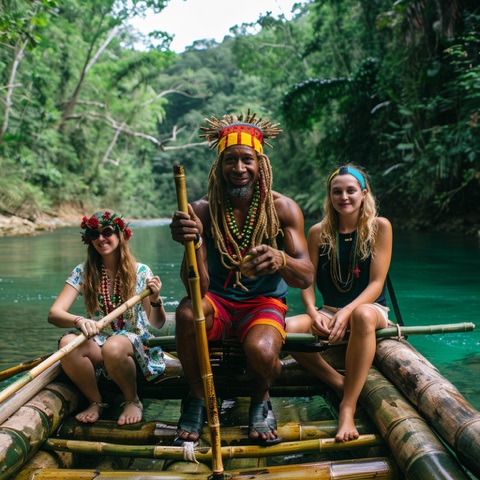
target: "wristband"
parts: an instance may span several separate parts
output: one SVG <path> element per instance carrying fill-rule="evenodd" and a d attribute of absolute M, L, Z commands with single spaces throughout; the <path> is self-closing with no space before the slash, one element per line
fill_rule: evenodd
<path fill-rule="evenodd" d="M 280 250 L 279 250 L 282 255 L 283 259 L 283 263 L 282 266 L 277 269 L 278 271 L 281 270 L 286 267 L 287 263 L 286 255 L 284 251 Z"/>
<path fill-rule="evenodd" d="M 78 329 L 77 324 L 83 319 L 85 318 L 81 316 L 77 316 L 74 321 L 74 327 Z"/>
<path fill-rule="evenodd" d="M 158 302 L 150 302 L 150 306 L 152 307 L 156 307 L 157 308 L 163 306 L 163 303 L 161 299 L 160 298 Z"/>
<path fill-rule="evenodd" d="M 201 235 L 197 234 L 196 233 L 196 237 L 194 245 L 194 249 L 197 250 L 200 248 L 203 243 L 203 240 Z"/>

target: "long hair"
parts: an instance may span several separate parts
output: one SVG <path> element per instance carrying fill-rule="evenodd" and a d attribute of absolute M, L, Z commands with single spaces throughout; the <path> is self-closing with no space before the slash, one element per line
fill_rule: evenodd
<path fill-rule="evenodd" d="M 100 292 L 102 273 L 102 257 L 92 244 L 88 244 L 87 257 L 84 268 L 83 289 L 84 301 L 87 313 L 91 318 L 98 309 L 98 296 Z M 135 295 L 137 263 L 126 239 L 124 231 L 118 231 L 119 244 L 118 246 L 119 254 L 118 259 L 117 274 L 119 278 L 122 301 L 124 302 Z M 126 315 L 132 315 L 131 310 L 127 310 Z"/>
<path fill-rule="evenodd" d="M 208 198 L 211 221 L 211 232 L 216 247 L 219 251 L 222 263 L 226 268 L 233 269 L 241 267 L 242 253 L 236 240 L 231 234 L 226 221 L 224 195 L 225 197 L 225 182 L 222 176 L 222 164 L 223 152 L 217 158 L 210 171 L 208 182 Z M 259 245 L 266 241 L 270 246 L 277 248 L 276 238 L 280 231 L 280 226 L 278 216 L 274 204 L 272 189 L 273 182 L 271 165 L 267 156 L 257 152 L 257 157 L 259 164 L 260 201 L 257 213 L 257 219 L 253 231 L 249 248 Z M 228 250 L 226 237 L 234 252 Z"/>
<path fill-rule="evenodd" d="M 353 164 L 346 164 L 345 167 L 350 167 L 360 172 L 365 180 L 365 185 L 366 193 L 359 213 L 359 217 L 357 225 L 357 252 L 361 261 L 372 255 L 374 249 L 378 227 L 376 219 L 378 215 L 377 202 L 371 191 L 370 186 L 366 172 L 361 168 Z M 322 226 L 319 237 L 321 247 L 323 247 L 330 258 L 335 258 L 337 251 L 337 237 L 339 226 L 338 213 L 334 208 L 331 199 L 331 183 L 327 180 L 327 193 L 323 205 L 325 216 L 322 222 Z M 330 179 L 331 174 L 326 178 Z"/>

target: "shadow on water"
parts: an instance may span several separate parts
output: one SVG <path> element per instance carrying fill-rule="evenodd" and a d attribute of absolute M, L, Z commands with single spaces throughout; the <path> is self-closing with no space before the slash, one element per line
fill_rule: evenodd
<path fill-rule="evenodd" d="M 395 232 L 393 261 L 390 271 L 396 294 L 404 320 L 406 325 L 429 325 L 464 322 L 476 323 L 477 328 L 474 332 L 410 337 L 410 342 L 450 380 L 455 384 L 475 407 L 480 409 L 480 389 L 471 379 L 476 377 L 480 369 L 480 334 L 479 330 L 480 292 L 478 276 L 480 269 L 480 247 L 478 239 L 467 238 L 450 234 L 407 232 Z M 47 312 L 73 267 L 84 260 L 86 247 L 80 242 L 80 228 L 64 228 L 32 237 L 0 237 L 0 320 L 2 333 L 0 339 L 0 370 L 56 350 L 61 330 L 47 323 Z M 130 244 L 139 261 L 148 264 L 162 279 L 162 295 L 167 311 L 173 311 L 185 292 L 179 276 L 179 268 L 184 248 L 171 240 L 167 221 L 132 222 L 131 226 L 134 234 Z M 288 300 L 291 315 L 303 312 L 299 291 L 291 289 Z M 83 302 L 78 298 L 72 313 L 83 314 Z"/>

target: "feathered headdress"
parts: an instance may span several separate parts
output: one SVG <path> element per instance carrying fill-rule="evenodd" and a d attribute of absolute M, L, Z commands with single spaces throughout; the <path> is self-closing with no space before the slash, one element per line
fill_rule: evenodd
<path fill-rule="evenodd" d="M 218 146 L 218 154 L 220 154 L 228 147 L 235 145 L 246 145 L 251 147 L 259 153 L 263 153 L 263 145 L 265 144 L 273 148 L 265 139 L 274 138 L 282 131 L 276 127 L 280 124 L 272 124 L 270 120 L 264 120 L 256 118 L 256 113 L 250 114 L 250 108 L 245 118 L 241 113 L 238 117 L 234 115 L 224 115 L 220 120 L 214 116 L 205 119 L 208 125 L 199 129 L 204 132 L 200 137 L 206 138 L 212 149 Z"/>

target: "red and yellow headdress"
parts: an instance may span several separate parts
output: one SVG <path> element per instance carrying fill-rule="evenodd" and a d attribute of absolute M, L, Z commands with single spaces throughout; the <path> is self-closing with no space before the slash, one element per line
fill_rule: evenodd
<path fill-rule="evenodd" d="M 218 153 L 219 155 L 227 148 L 234 145 L 245 145 L 250 147 L 259 153 L 263 153 L 263 144 L 273 147 L 264 139 L 270 138 L 274 138 L 282 131 L 277 128 L 278 124 L 272 125 L 269 120 L 265 120 L 257 119 L 255 113 L 251 115 L 249 110 L 244 120 L 243 114 L 238 116 L 230 115 L 224 115 L 220 120 L 213 116 L 209 119 L 205 119 L 209 126 L 199 128 L 204 132 L 199 136 L 207 139 L 212 149 L 218 146 Z"/>

